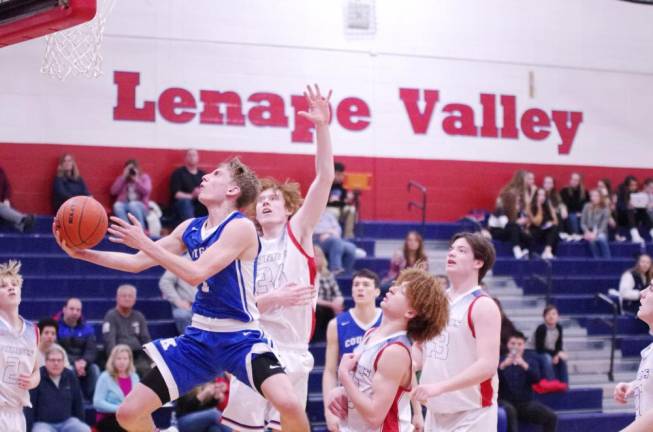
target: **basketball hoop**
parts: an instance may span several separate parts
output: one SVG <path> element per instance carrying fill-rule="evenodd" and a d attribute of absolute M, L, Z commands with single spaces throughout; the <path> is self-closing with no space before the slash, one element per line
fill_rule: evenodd
<path fill-rule="evenodd" d="M 46 36 L 46 47 L 41 69 L 42 73 L 55 77 L 63 81 L 70 75 L 79 76 L 85 76 L 89 78 L 96 78 L 102 75 L 102 57 L 100 49 L 102 42 L 106 20 L 114 6 L 116 0 L 97 0 L 97 15 L 89 22 L 65 30 L 50 34 Z M 59 0 L 63 7 L 67 7 L 67 0 Z"/>

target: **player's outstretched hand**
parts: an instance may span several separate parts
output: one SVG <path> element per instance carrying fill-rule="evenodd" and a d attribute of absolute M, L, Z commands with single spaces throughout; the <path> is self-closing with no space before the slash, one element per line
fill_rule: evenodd
<path fill-rule="evenodd" d="M 315 301 L 317 293 L 316 287 L 314 285 L 310 286 L 300 285 L 293 283 L 288 284 L 282 289 L 278 291 L 279 297 L 277 304 L 284 307 L 300 306 L 309 304 Z"/>
<path fill-rule="evenodd" d="M 61 249 L 72 258 L 81 258 L 85 251 L 85 250 L 68 245 L 66 241 L 62 237 L 60 232 L 56 225 L 56 221 L 53 221 L 52 226 L 52 232 L 54 236 L 55 240 Z"/>
<path fill-rule="evenodd" d="M 620 403 L 625 404 L 627 403 L 627 398 L 631 395 L 633 391 L 633 387 L 631 383 L 620 382 L 616 385 L 613 396 L 614 400 Z"/>
<path fill-rule="evenodd" d="M 151 242 L 151 240 L 145 233 L 142 226 L 136 217 L 131 214 L 128 214 L 128 218 L 131 223 L 125 221 L 115 216 L 110 217 L 112 223 L 108 229 L 108 233 L 110 234 L 109 240 L 115 243 L 120 243 L 135 249 L 142 249 L 147 242 Z"/>
<path fill-rule="evenodd" d="M 345 391 L 343 387 L 338 387 L 329 392 L 327 404 L 329 411 L 339 419 L 346 419 L 348 414 L 348 399 Z"/>
<path fill-rule="evenodd" d="M 329 90 L 328 94 L 325 98 L 321 93 L 318 85 L 316 83 L 312 89 L 311 86 L 307 86 L 307 91 L 303 92 L 308 103 L 309 111 L 302 111 L 298 112 L 299 115 L 309 120 L 317 126 L 321 126 L 328 125 L 330 121 L 329 101 L 332 94 L 332 90 Z"/>

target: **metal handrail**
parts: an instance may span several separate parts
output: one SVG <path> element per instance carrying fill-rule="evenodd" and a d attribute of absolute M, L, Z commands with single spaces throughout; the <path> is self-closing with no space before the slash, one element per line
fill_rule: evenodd
<path fill-rule="evenodd" d="M 610 365 L 608 373 L 608 379 L 612 382 L 614 382 L 614 359 L 616 346 L 617 324 L 617 318 L 619 314 L 619 305 L 607 295 L 602 293 L 597 293 L 596 298 L 606 303 L 612 307 L 613 312 L 612 323 L 606 323 L 612 327 L 611 346 L 610 361 Z"/>
<path fill-rule="evenodd" d="M 531 254 L 531 260 L 539 260 L 545 263 L 546 271 L 543 275 L 539 274 L 533 274 L 532 277 L 535 280 L 541 283 L 545 286 L 545 301 L 547 305 L 551 303 L 552 289 L 552 278 L 553 272 L 551 260 L 547 260 L 543 259 L 539 255 L 535 254 Z"/>
<path fill-rule="evenodd" d="M 412 200 L 408 202 L 408 210 L 410 210 L 414 207 L 421 210 L 421 218 L 422 228 L 425 224 L 426 215 L 427 195 L 427 188 L 423 185 L 413 180 L 409 180 L 407 187 L 409 193 L 413 187 L 417 189 L 421 192 L 421 198 L 422 196 L 421 204 L 416 201 Z"/>

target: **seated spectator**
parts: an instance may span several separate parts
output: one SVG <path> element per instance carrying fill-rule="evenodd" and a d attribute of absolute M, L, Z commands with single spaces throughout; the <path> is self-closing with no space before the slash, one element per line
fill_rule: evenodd
<path fill-rule="evenodd" d="M 606 207 L 610 212 L 610 218 L 608 224 L 610 232 L 616 231 L 617 226 L 616 219 L 616 196 L 612 190 L 612 184 L 610 179 L 605 178 L 597 181 L 597 188 Z M 614 237 L 618 241 L 624 241 L 626 238 L 616 233 Z"/>
<path fill-rule="evenodd" d="M 563 350 L 563 332 L 562 327 L 559 323 L 559 314 L 557 308 L 552 305 L 547 305 L 544 309 L 543 313 L 544 323 L 539 325 L 535 332 L 535 349 L 539 357 L 543 379 L 553 383 L 557 390 L 566 390 L 568 382 L 567 360 L 568 356 Z M 544 387 L 550 387 L 550 384 L 545 382 Z"/>
<path fill-rule="evenodd" d="M 617 220 L 619 227 L 628 229 L 631 236 L 631 241 L 638 243 L 644 244 L 644 240 L 641 236 L 639 230 L 640 228 L 649 233 L 653 236 L 653 226 L 648 214 L 646 205 L 641 206 L 637 203 L 631 202 L 631 195 L 638 192 L 638 183 L 636 177 L 632 176 L 627 176 L 622 184 L 618 187 L 616 209 L 617 207 Z"/>
<path fill-rule="evenodd" d="M 199 160 L 198 150 L 190 149 L 185 153 L 184 165 L 176 169 L 172 174 L 170 180 L 170 192 L 173 206 L 177 215 L 178 223 L 190 218 L 206 215 L 206 208 L 198 201 L 199 187 L 205 172 L 198 168 Z"/>
<path fill-rule="evenodd" d="M 583 183 L 582 176 L 578 173 L 572 173 L 569 181 L 569 185 L 560 191 L 560 196 L 567 209 L 568 214 L 567 225 L 566 230 L 569 235 L 575 236 L 575 239 L 580 240 L 581 238 L 580 218 L 584 205 L 588 200 L 587 193 Z"/>
<path fill-rule="evenodd" d="M 116 419 L 116 413 L 119 406 L 139 381 L 139 377 L 135 372 L 132 353 L 131 349 L 127 345 L 119 344 L 112 349 L 106 364 L 105 370 L 100 376 L 98 380 L 93 398 L 93 406 L 96 411 L 96 421 L 95 428 L 100 432 L 120 432 L 125 431 L 119 425 Z"/>
<path fill-rule="evenodd" d="M 319 246 L 314 246 L 315 263 L 317 271 L 318 287 L 318 295 L 315 320 L 315 329 L 313 341 L 324 341 L 326 336 L 326 331 L 328 323 L 331 319 L 342 311 L 344 307 L 344 299 L 335 276 L 328 269 L 328 263 L 323 251 Z"/>
<path fill-rule="evenodd" d="M 351 242 L 342 239 L 342 230 L 335 216 L 327 209 L 322 214 L 320 219 L 314 229 L 314 243 L 321 247 L 328 258 L 328 268 L 336 275 L 343 272 L 350 273 L 353 269 L 354 263 L 356 256 L 356 246 Z"/>
<path fill-rule="evenodd" d="M 527 202 L 529 202 L 525 191 L 526 185 L 525 177 L 527 172 L 518 169 L 513 176 L 510 182 L 504 186 L 497 197 L 495 210 L 490 216 L 488 220 L 488 228 L 492 238 L 501 241 L 508 241 L 512 246 L 514 257 L 518 259 L 527 257 L 532 247 L 532 238 L 526 230 L 526 226 L 528 222 L 526 215 Z"/>
<path fill-rule="evenodd" d="M 83 392 L 86 399 L 90 400 L 93 396 L 95 385 L 100 373 L 100 369 L 95 363 L 97 356 L 97 348 L 95 332 L 92 326 L 84 321 L 82 317 L 82 303 L 80 299 L 76 298 L 69 298 L 63 308 L 62 313 L 58 323 L 58 338 L 59 344 L 63 347 L 74 367 L 74 370 L 79 381 Z"/>
<path fill-rule="evenodd" d="M 179 335 L 183 334 L 186 328 L 190 324 L 192 316 L 192 306 L 197 291 L 197 287 L 191 285 L 170 271 L 166 270 L 159 280 L 159 287 L 164 299 L 170 302 L 172 309 L 172 313 L 177 331 Z"/>
<path fill-rule="evenodd" d="M 327 205 L 327 209 L 333 212 L 343 229 L 344 233 L 343 238 L 349 239 L 354 237 L 354 228 L 356 217 L 356 208 L 354 204 L 354 194 L 344 188 L 345 172 L 345 165 L 339 161 L 334 163 L 335 176 Z"/>
<path fill-rule="evenodd" d="M 557 425 L 557 416 L 551 408 L 533 399 L 532 385 L 540 380 L 540 373 L 537 360 L 525 354 L 525 336 L 520 332 L 516 332 L 510 338 L 508 342 L 509 353 L 501 358 L 498 371 L 499 379 L 499 404 L 503 406 L 508 418 L 508 431 L 519 431 L 519 421 L 533 424 L 542 425 L 543 432 L 555 432 Z"/>
<path fill-rule="evenodd" d="M 556 214 L 543 189 L 539 189 L 534 200 L 529 207 L 529 216 L 530 224 L 529 229 L 534 240 L 544 244 L 544 249 L 542 255 L 542 259 L 553 259 L 555 250 L 558 242 L 558 220 Z"/>
<path fill-rule="evenodd" d="M 440 284 L 441 288 L 446 291 L 447 290 L 448 290 L 450 286 L 450 282 L 448 276 L 445 274 L 439 274 L 435 275 L 436 278 Z"/>
<path fill-rule="evenodd" d="M 643 192 L 647 193 L 648 199 L 647 212 L 649 216 L 649 219 L 653 220 L 653 178 L 648 177 L 644 182 L 644 188 Z"/>
<path fill-rule="evenodd" d="M 227 384 L 225 381 L 217 381 L 204 384 L 196 387 L 188 393 L 179 398 L 176 403 L 176 413 L 178 421 L 177 426 L 180 432 L 229 432 L 232 430 L 224 425 L 219 424 L 223 413 L 216 407 L 224 401 Z"/>
<path fill-rule="evenodd" d="M 559 222 L 559 227 L 565 227 L 567 224 L 568 214 L 566 205 L 563 202 L 558 191 L 557 191 L 554 178 L 551 176 L 545 176 L 543 179 L 543 184 L 542 188 L 546 191 L 547 197 L 555 212 Z M 559 230 L 559 234 L 561 238 L 568 240 L 573 239 L 565 232 Z"/>
<path fill-rule="evenodd" d="M 524 176 L 525 184 L 526 202 L 531 202 L 533 199 L 538 189 L 536 182 L 535 173 L 528 171 L 526 171 Z"/>
<path fill-rule="evenodd" d="M 584 239 L 588 242 L 593 258 L 611 258 L 608 240 L 608 227 L 610 216 L 610 211 L 606 206 L 606 202 L 601 196 L 599 190 L 595 189 L 590 191 L 590 202 L 586 203 L 583 209 L 581 220 L 581 228 L 583 232 Z"/>
<path fill-rule="evenodd" d="M 59 346 L 54 343 L 46 353 L 46 365 L 40 368 L 41 380 L 38 386 L 30 391 L 30 397 L 32 405 L 32 413 L 34 424 L 31 430 L 35 432 L 90 432 L 90 427 L 83 422 L 84 414 L 82 394 L 79 384 L 73 372 L 64 366 L 65 351 Z"/>
<path fill-rule="evenodd" d="M 137 161 L 133 159 L 129 159 L 125 164 L 122 174 L 116 178 L 111 187 L 110 191 L 111 195 L 115 197 L 113 208 L 114 215 L 126 221 L 129 221 L 127 214 L 129 213 L 136 217 L 143 227 L 147 226 L 146 221 L 146 217 L 149 211 L 149 198 L 152 188 L 151 180 L 149 175 L 141 172 Z"/>
<path fill-rule="evenodd" d="M 55 213 L 64 202 L 72 197 L 82 195 L 89 196 L 90 194 L 84 181 L 81 176 L 74 158 L 71 154 L 64 154 L 59 158 L 59 162 L 57 168 L 57 173 L 53 183 L 53 209 Z"/>
<path fill-rule="evenodd" d="M 406 236 L 403 247 L 395 252 L 390 262 L 390 268 L 382 284 L 383 288 L 389 288 L 392 283 L 398 276 L 400 272 L 406 268 L 410 268 L 419 264 L 422 269 L 428 271 L 428 258 L 424 251 L 424 242 L 422 236 L 416 231 L 409 231 Z"/>
<path fill-rule="evenodd" d="M 622 311 L 627 311 L 636 313 L 640 304 L 640 292 L 648 286 L 653 278 L 653 268 L 650 255 L 642 254 L 638 258 L 634 267 L 627 270 L 622 274 L 619 285 L 619 293 Z"/>
<path fill-rule="evenodd" d="M 517 328 L 512 321 L 507 316 L 505 312 L 499 299 L 494 297 L 493 298 L 499 309 L 501 316 L 501 322 L 500 345 L 500 355 L 502 356 L 507 355 L 508 351 L 508 342 L 510 338 L 514 334 L 518 332 Z"/>
<path fill-rule="evenodd" d="M 104 340 L 105 350 L 107 354 L 111 353 L 114 347 L 119 344 L 126 344 L 132 351 L 133 359 L 137 373 L 142 377 L 151 369 L 151 362 L 149 358 L 142 348 L 144 344 L 151 341 L 149 330 L 144 315 L 134 308 L 137 296 L 137 289 L 132 285 L 128 284 L 124 284 L 118 287 L 116 297 L 116 307 L 110 310 L 106 313 L 103 321 L 102 330 Z"/>
<path fill-rule="evenodd" d="M 0 166 L 0 222 L 3 221 L 9 222 L 14 228 L 21 232 L 26 232 L 30 231 L 34 223 L 34 216 L 30 214 L 24 214 L 12 207 L 10 200 L 11 190 L 9 182 L 3 169 Z"/>
<path fill-rule="evenodd" d="M 45 366 L 45 354 L 51 346 L 56 345 L 58 328 L 58 322 L 52 318 L 48 317 L 40 320 L 37 325 L 39 329 L 39 344 L 38 348 L 39 352 L 39 366 Z M 69 368 L 70 366 L 67 356 L 65 356 L 64 361 L 65 367 Z"/>

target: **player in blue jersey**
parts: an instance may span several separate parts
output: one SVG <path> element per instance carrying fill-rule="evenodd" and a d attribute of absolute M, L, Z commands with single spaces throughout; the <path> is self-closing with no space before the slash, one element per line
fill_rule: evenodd
<path fill-rule="evenodd" d="M 121 426 L 130 431 L 154 431 L 151 413 L 169 401 L 177 398 L 199 384 L 210 381 L 225 369 L 263 395 L 280 413 L 282 428 L 289 431 L 309 431 L 309 425 L 305 412 L 267 339 L 259 328 L 254 292 L 256 261 L 260 246 L 254 223 L 238 211 L 253 203 L 259 191 L 259 181 L 248 167 L 235 158 L 225 162 L 203 177 L 198 198 L 208 209 L 208 217 L 190 219 L 179 225 L 171 235 L 155 242 L 145 235 L 142 227 L 135 218 L 130 217 L 131 224 L 114 217 L 109 231 L 111 240 L 139 250 L 137 254 L 75 249 L 67 245 L 53 226 L 58 243 L 71 257 L 127 272 L 139 272 L 159 264 L 193 285 L 200 285 L 194 304 L 192 324 L 182 336 L 154 341 L 144 347 L 156 365 L 131 392 L 118 410 L 117 417 Z M 192 262 L 181 256 L 184 251 L 189 251 Z"/>
<path fill-rule="evenodd" d="M 325 403 L 324 412 L 328 430 L 333 432 L 338 430 L 339 419 L 329 411 L 326 402 L 331 391 L 338 386 L 337 375 L 337 368 L 343 354 L 352 353 L 359 344 L 368 330 L 379 325 L 382 317 L 382 311 L 374 304 L 380 293 L 380 281 L 378 275 L 371 270 L 363 269 L 354 274 L 352 282 L 352 296 L 354 303 L 354 307 L 338 315 L 329 322 L 327 330 L 327 343 L 322 384 L 323 399 Z"/>

